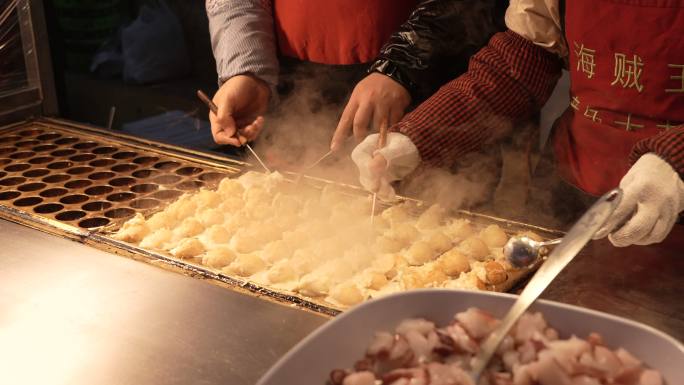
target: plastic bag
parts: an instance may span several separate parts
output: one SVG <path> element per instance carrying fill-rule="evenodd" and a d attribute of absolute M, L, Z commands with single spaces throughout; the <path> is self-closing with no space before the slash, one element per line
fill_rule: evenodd
<path fill-rule="evenodd" d="M 151 83 L 185 75 L 190 70 L 190 63 L 181 24 L 175 15 L 163 1 L 154 6 L 143 5 L 136 20 L 121 30 L 121 45 L 123 57 L 123 80 L 130 83 Z"/>

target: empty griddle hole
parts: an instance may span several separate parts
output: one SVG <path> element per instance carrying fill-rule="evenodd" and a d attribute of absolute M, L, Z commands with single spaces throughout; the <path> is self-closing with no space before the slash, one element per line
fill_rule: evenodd
<path fill-rule="evenodd" d="M 105 225 L 109 223 L 110 221 L 109 219 L 105 218 L 97 217 L 99 218 L 93 218 L 85 219 L 79 222 L 78 225 L 83 228 L 91 228 L 100 227 Z"/>
<path fill-rule="evenodd" d="M 89 188 L 84 191 L 84 193 L 93 196 L 106 194 L 111 192 L 115 189 L 109 186 L 95 186 Z"/>
<path fill-rule="evenodd" d="M 195 175 L 200 173 L 205 170 L 201 169 L 203 168 L 195 167 L 183 167 L 175 171 L 177 174 L 186 176 Z"/>
<path fill-rule="evenodd" d="M 78 162 L 84 162 L 92 160 L 96 158 L 96 155 L 92 154 L 77 154 L 79 155 L 75 155 L 69 158 L 71 161 Z"/>
<path fill-rule="evenodd" d="M 127 159 L 132 158 L 138 155 L 137 153 L 128 151 L 123 151 L 112 155 L 112 158 L 117 159 Z"/>
<path fill-rule="evenodd" d="M 17 152 L 9 156 L 10 158 L 15 159 L 22 159 L 31 157 L 35 155 L 36 155 L 36 153 L 32 151 L 20 151 L 22 152 Z"/>
<path fill-rule="evenodd" d="M 135 214 L 135 210 L 128 208 L 116 208 L 118 209 L 113 209 L 105 212 L 104 215 L 109 218 L 124 218 L 132 216 Z"/>
<path fill-rule="evenodd" d="M 175 187 L 181 190 L 186 190 L 184 191 L 198 189 L 204 185 L 204 183 L 200 181 L 186 181 L 178 184 Z"/>
<path fill-rule="evenodd" d="M 67 138 L 63 138 L 55 140 L 54 143 L 60 145 L 65 145 L 74 143 L 79 141 L 79 139 L 74 137 L 65 137 Z"/>
<path fill-rule="evenodd" d="M 87 214 L 85 212 L 76 210 L 70 210 L 72 211 L 68 211 L 62 212 L 60 213 L 55 216 L 56 219 L 62 221 L 71 221 L 79 219 L 84 217 Z"/>
<path fill-rule="evenodd" d="M 36 197 L 28 197 L 26 198 L 21 198 L 14 201 L 13 204 L 20 207 L 33 206 L 38 204 L 42 202 L 43 200 L 42 198 Z"/>
<path fill-rule="evenodd" d="M 73 163 L 68 161 L 57 161 L 59 162 L 54 162 L 47 165 L 47 168 L 50 169 L 62 169 L 70 167 L 74 164 Z"/>
<path fill-rule="evenodd" d="M 23 141 L 17 142 L 14 144 L 15 146 L 20 147 L 34 146 L 40 144 L 41 142 L 37 140 L 26 140 L 28 141 Z"/>
<path fill-rule="evenodd" d="M 166 185 L 175 183 L 183 179 L 179 176 L 173 175 L 163 175 L 157 177 L 153 179 L 153 182 L 160 184 Z"/>
<path fill-rule="evenodd" d="M 104 201 L 97 201 L 95 202 L 91 202 L 87 203 L 82 206 L 82 209 L 88 211 L 99 211 L 107 209 L 111 207 L 112 203 Z"/>
<path fill-rule="evenodd" d="M 47 183 L 59 183 L 67 180 L 71 178 L 71 176 L 64 174 L 54 174 L 56 175 L 51 175 L 47 176 L 41 180 Z"/>
<path fill-rule="evenodd" d="M 40 196 L 49 198 L 50 197 L 55 197 L 60 196 L 66 194 L 69 190 L 65 188 L 51 188 L 43 191 L 39 194 Z"/>
<path fill-rule="evenodd" d="M 111 170 L 115 172 L 128 172 L 134 170 L 140 166 L 133 164 L 120 164 L 112 167 Z"/>
<path fill-rule="evenodd" d="M 0 159 L 0 166 L 10 163 L 11 163 L 11 160 L 9 159 Z"/>
<path fill-rule="evenodd" d="M 163 161 L 165 162 L 160 162 L 154 165 L 154 167 L 158 169 L 167 171 L 175 168 L 181 165 L 180 164 L 180 163 L 172 161 Z"/>
<path fill-rule="evenodd" d="M 74 189 L 84 188 L 93 184 L 93 182 L 89 180 L 78 179 L 80 180 L 75 180 L 68 182 L 63 185 L 67 188 Z"/>
<path fill-rule="evenodd" d="M 5 167 L 4 170 L 10 172 L 18 172 L 26 170 L 31 167 L 31 165 L 24 163 L 20 163 L 16 164 L 12 164 Z"/>
<path fill-rule="evenodd" d="M 51 152 L 50 155 L 58 157 L 62 157 L 71 155 L 76 153 L 78 151 L 71 149 L 62 149 Z"/>
<path fill-rule="evenodd" d="M 115 160 L 106 158 L 107 159 L 98 159 L 91 162 L 88 164 L 94 167 L 102 167 L 109 166 L 116 163 L 116 161 Z"/>
<path fill-rule="evenodd" d="M 130 207 L 137 209 L 150 209 L 159 206 L 160 203 L 161 202 L 155 199 L 143 198 L 144 199 L 139 199 L 131 202 Z"/>
<path fill-rule="evenodd" d="M 135 194 L 134 193 L 126 192 L 122 192 L 120 193 L 115 193 L 108 196 L 106 198 L 108 201 L 119 202 L 130 200 L 134 198 Z"/>
<path fill-rule="evenodd" d="M 159 171 L 155 170 L 147 169 L 143 169 L 145 170 L 139 170 L 132 173 L 133 176 L 137 178 L 146 178 L 159 174 Z"/>
<path fill-rule="evenodd" d="M 222 173 L 214 172 L 208 172 L 199 176 L 198 179 L 205 182 L 215 182 L 220 180 L 226 177 L 227 175 Z"/>
<path fill-rule="evenodd" d="M 96 142 L 89 141 L 85 142 L 81 142 L 76 144 L 72 146 L 72 148 L 81 150 L 85 149 L 89 149 L 95 147 L 97 147 L 99 144 Z"/>
<path fill-rule="evenodd" d="M 20 191 L 26 192 L 40 190 L 48 186 L 44 183 L 38 182 L 31 182 L 33 183 L 28 183 L 21 185 L 16 188 Z"/>
<path fill-rule="evenodd" d="M 53 140 L 58 138 L 62 136 L 61 135 L 57 133 L 51 132 L 53 133 L 48 133 L 37 136 L 36 140 L 37 139 L 42 141 L 49 140 Z"/>
<path fill-rule="evenodd" d="M 44 176 L 50 173 L 50 170 L 44 169 L 32 169 L 34 170 L 29 170 L 23 173 L 22 175 L 29 178 L 35 178 Z"/>
<path fill-rule="evenodd" d="M 10 136 L 0 137 L 0 143 L 3 143 L 14 142 L 21 139 L 21 137 L 12 135 L 14 136 Z"/>
<path fill-rule="evenodd" d="M 86 166 L 78 166 L 80 167 L 75 167 L 70 169 L 66 171 L 68 174 L 74 175 L 78 175 L 87 173 L 91 172 L 95 169 L 94 168 Z"/>
<path fill-rule="evenodd" d="M 36 157 L 29 160 L 28 161 L 29 163 L 34 164 L 41 164 L 50 162 L 54 160 L 54 158 L 53 157 L 45 156 L 39 156 L 41 157 Z"/>
<path fill-rule="evenodd" d="M 112 172 L 106 171 L 102 171 L 104 172 L 96 172 L 88 176 L 88 178 L 94 180 L 98 180 L 107 179 L 115 176 L 116 174 Z"/>
<path fill-rule="evenodd" d="M 8 186 L 17 185 L 25 182 L 27 178 L 19 177 L 7 177 L 9 178 L 0 179 L 0 185 L 4 186 Z"/>
<path fill-rule="evenodd" d="M 131 191 L 135 192 L 136 193 L 147 193 L 152 192 L 158 190 L 159 186 L 155 184 L 139 184 L 131 187 Z"/>
<path fill-rule="evenodd" d="M 129 177 L 121 177 L 119 178 L 115 178 L 111 180 L 110 180 L 109 184 L 113 186 L 125 186 L 133 184 L 136 182 L 136 179 Z"/>
<path fill-rule="evenodd" d="M 92 153 L 101 155 L 104 154 L 109 154 L 113 153 L 117 151 L 117 148 L 109 146 L 102 146 L 104 147 L 99 147 L 92 150 Z"/>
<path fill-rule="evenodd" d="M 13 199 L 21 195 L 22 194 L 18 191 L 7 191 L 3 192 L 0 192 L 0 200 L 8 200 Z"/>
<path fill-rule="evenodd" d="M 158 157 L 146 156 L 141 156 L 143 157 L 139 157 L 133 160 L 134 163 L 143 165 L 155 162 L 159 160 L 159 158 Z"/>
<path fill-rule="evenodd" d="M 167 200 L 174 199 L 178 197 L 183 194 L 181 191 L 175 190 L 162 190 L 156 192 L 149 196 L 152 198 L 163 200 Z"/>
<path fill-rule="evenodd" d="M 55 203 L 46 203 L 48 204 L 43 204 L 35 207 L 33 211 L 42 214 L 53 213 L 63 209 L 64 207 L 63 205 Z"/>
<path fill-rule="evenodd" d="M 4 178 L 7 174 L 8 176 L 8 173 L 4 171 L 0 171 L 0 178 Z"/>
<path fill-rule="evenodd" d="M 25 130 L 18 133 L 18 135 L 26 137 L 27 136 L 32 136 L 40 134 L 44 131 L 43 130 L 37 129 L 27 129 L 29 130 Z"/>
<path fill-rule="evenodd" d="M 56 149 L 58 146 L 51 144 L 43 144 L 45 145 L 40 145 L 33 148 L 32 147 L 32 151 L 38 152 L 49 151 Z"/>
<path fill-rule="evenodd" d="M 87 195 L 79 194 L 76 194 L 72 195 L 66 196 L 60 199 L 60 202 L 66 204 L 77 204 L 85 202 L 90 199 Z"/>
<path fill-rule="evenodd" d="M 13 147 L 1 147 L 0 150 L 0 155 L 4 155 L 10 153 L 11 153 L 17 150 L 17 148 Z"/>

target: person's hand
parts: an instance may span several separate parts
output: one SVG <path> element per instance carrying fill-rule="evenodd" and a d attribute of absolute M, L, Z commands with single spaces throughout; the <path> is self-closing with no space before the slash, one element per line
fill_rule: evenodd
<path fill-rule="evenodd" d="M 620 182 L 620 187 L 623 191 L 623 198 L 613 214 L 602 228 L 595 234 L 594 239 L 604 238 L 607 234 L 611 243 L 619 248 L 631 245 L 646 245 L 660 242 L 666 238 L 677 219 L 678 215 L 684 208 L 684 183 L 675 170 L 664 160 L 651 152 L 640 157 Z"/>
<path fill-rule="evenodd" d="M 344 110 L 333 137 L 330 149 L 335 152 L 341 149 L 345 141 L 353 131 L 356 142 L 361 142 L 367 135 L 371 127 L 378 129 L 383 120 L 390 126 L 398 122 L 403 117 L 405 110 L 411 102 L 411 97 L 408 91 L 400 84 L 388 76 L 380 73 L 371 73 L 363 79 L 356 85 Z"/>
<path fill-rule="evenodd" d="M 382 198 L 393 198 L 394 190 L 389 183 L 402 179 L 416 168 L 420 162 L 420 157 L 416 147 L 407 136 L 399 133 L 389 133 L 385 147 L 377 150 L 378 134 L 370 135 L 354 148 L 351 156 L 359 171 L 361 185 L 367 190 L 378 193 Z"/>
<path fill-rule="evenodd" d="M 217 144 L 227 144 L 235 146 L 242 146 L 245 142 L 254 140 L 262 130 L 264 121 L 263 115 L 267 109 L 270 96 L 270 89 L 266 83 L 250 75 L 237 75 L 229 79 L 222 85 L 214 96 L 212 101 L 218 106 L 218 114 L 209 111 L 209 116 L 213 138 Z"/>

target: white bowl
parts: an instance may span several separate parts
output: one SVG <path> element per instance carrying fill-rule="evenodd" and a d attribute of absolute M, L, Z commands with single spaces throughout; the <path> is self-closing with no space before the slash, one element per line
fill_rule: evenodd
<path fill-rule="evenodd" d="M 324 385 L 332 369 L 351 368 L 356 361 L 362 358 L 376 331 L 392 331 L 401 320 L 414 317 L 423 317 L 441 325 L 447 324 L 456 313 L 471 307 L 478 307 L 501 319 L 515 300 L 516 296 L 508 294 L 467 291 L 427 289 L 407 292 L 389 296 L 360 305 L 338 316 L 309 335 L 278 361 L 259 381 L 257 385 Z M 612 350 L 622 346 L 650 367 L 660 371 L 668 385 L 684 385 L 684 345 L 673 338 L 651 327 L 623 318 L 604 313 L 551 301 L 539 300 L 530 309 L 541 311 L 550 326 L 558 330 L 563 338 L 574 334 L 584 338 L 591 332 L 599 332 Z"/>

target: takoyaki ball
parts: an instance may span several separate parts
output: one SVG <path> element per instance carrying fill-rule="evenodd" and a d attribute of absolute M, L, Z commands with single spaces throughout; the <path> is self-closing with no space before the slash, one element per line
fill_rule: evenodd
<path fill-rule="evenodd" d="M 480 237 L 488 247 L 492 248 L 503 247 L 508 240 L 508 235 L 497 225 L 490 225 L 483 229 L 480 234 Z"/>
<path fill-rule="evenodd" d="M 205 265 L 216 268 L 222 268 L 229 265 L 236 259 L 236 255 L 229 247 L 225 246 L 216 246 L 206 252 L 202 259 L 202 263 Z"/>
<path fill-rule="evenodd" d="M 142 240 L 146 236 L 150 233 L 150 229 L 144 217 L 141 213 L 137 213 L 134 217 L 124 223 L 120 230 L 112 236 L 116 239 L 126 242 L 136 243 Z"/>
<path fill-rule="evenodd" d="M 162 228 L 148 234 L 140 243 L 139 246 L 145 249 L 152 249 L 161 250 L 165 248 L 165 244 L 171 240 L 173 236 L 172 230 L 166 228 Z"/>
<path fill-rule="evenodd" d="M 464 254 L 470 258 L 480 261 L 485 260 L 490 254 L 489 248 L 479 237 L 475 236 L 471 236 L 463 241 L 459 244 L 458 249 Z"/>
<path fill-rule="evenodd" d="M 198 256 L 205 251 L 204 245 L 196 238 L 185 238 L 180 241 L 176 247 L 171 250 L 171 254 L 176 257 L 183 259 L 187 259 Z"/>
<path fill-rule="evenodd" d="M 461 273 L 466 272 L 470 270 L 470 263 L 468 257 L 462 253 L 457 249 L 457 248 L 453 248 L 440 256 L 436 263 L 443 272 L 452 277 L 458 277 Z"/>
<path fill-rule="evenodd" d="M 475 233 L 469 221 L 464 219 L 457 219 L 452 221 L 442 228 L 446 235 L 448 236 L 455 242 L 466 239 Z"/>
<path fill-rule="evenodd" d="M 235 274 L 242 277 L 247 277 L 255 274 L 265 269 L 267 265 L 263 260 L 254 254 L 239 254 L 235 259 L 228 267 L 224 268 L 227 272 Z"/>

